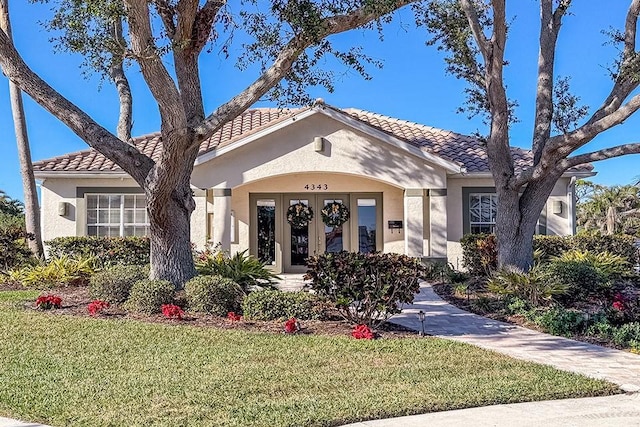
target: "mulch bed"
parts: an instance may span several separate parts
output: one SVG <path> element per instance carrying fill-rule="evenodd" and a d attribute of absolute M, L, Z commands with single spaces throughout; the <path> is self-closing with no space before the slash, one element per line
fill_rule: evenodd
<path fill-rule="evenodd" d="M 102 311 L 97 317 L 109 319 L 132 319 L 146 322 L 173 325 L 185 325 L 226 330 L 235 330 L 270 333 L 284 333 L 284 321 L 233 321 L 217 316 L 187 312 L 182 320 L 168 319 L 159 314 L 149 315 L 137 313 L 130 313 L 120 307 L 112 306 Z M 48 311 L 51 315 L 64 315 L 84 317 L 91 317 L 87 310 L 87 306 L 91 301 L 87 287 L 70 287 L 41 292 L 43 294 L 54 294 L 62 298 L 62 308 Z M 350 336 L 353 329 L 345 320 L 303 320 L 299 322 L 301 329 L 295 333 L 306 335 Z M 385 323 L 376 330 L 376 338 L 389 339 L 416 337 L 418 332 L 390 323 Z M 21 286 L 17 287 L 5 284 L 0 284 L 0 291 L 19 290 L 25 290 Z M 36 309 L 33 303 L 25 304 L 25 309 Z"/>

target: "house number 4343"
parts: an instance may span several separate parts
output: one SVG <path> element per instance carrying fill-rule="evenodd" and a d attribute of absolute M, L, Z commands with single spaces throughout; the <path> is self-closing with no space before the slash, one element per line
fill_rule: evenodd
<path fill-rule="evenodd" d="M 313 191 L 314 190 L 328 190 L 328 184 L 306 184 L 304 187 L 304 189 Z"/>

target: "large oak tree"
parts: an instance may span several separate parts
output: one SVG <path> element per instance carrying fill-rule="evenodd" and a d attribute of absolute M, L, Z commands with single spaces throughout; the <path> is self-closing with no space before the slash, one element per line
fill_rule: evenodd
<path fill-rule="evenodd" d="M 505 56 L 505 48 L 508 42 L 508 25 L 506 13 L 506 0 L 431 0 L 422 11 L 422 21 L 434 34 L 430 42 L 449 52 L 447 67 L 452 74 L 469 82 L 467 108 L 472 112 L 487 112 L 489 129 L 486 139 L 486 150 L 498 197 L 496 224 L 499 266 L 512 265 L 528 270 L 533 260 L 532 240 L 539 216 L 557 180 L 569 169 L 586 163 L 640 152 L 640 143 L 629 143 L 582 154 L 574 154 L 600 134 L 625 121 L 640 108 L 640 96 L 636 90 L 640 82 L 640 54 L 636 46 L 640 0 L 631 0 L 626 15 L 620 17 L 620 29 L 608 31 L 614 42 L 620 46 L 620 55 L 611 71 L 612 79 L 611 89 L 599 108 L 588 117 L 586 108 L 578 106 L 578 98 L 569 92 L 567 79 L 558 78 L 555 72 L 557 44 L 563 22 L 570 10 L 572 0 L 540 0 L 540 21 L 537 84 L 535 96 L 535 121 L 533 125 L 531 142 L 532 162 L 522 169 L 516 169 L 510 148 L 510 125 L 513 119 L 514 102 L 509 100 L 504 81 L 504 70 L 508 60 Z M 602 2 L 589 2 L 591 7 L 598 9 L 606 7 Z"/>
<path fill-rule="evenodd" d="M 49 85 L 27 66 L 7 35 L 0 30 L 0 66 L 5 75 L 33 99 L 66 125 L 89 145 L 121 167 L 141 186 L 147 197 L 150 226 L 152 277 L 169 280 L 179 286 L 195 274 L 190 247 L 190 217 L 195 205 L 190 186 L 190 179 L 200 143 L 265 96 L 277 97 L 306 101 L 304 86 L 308 84 L 330 84 L 330 75 L 317 67 L 322 56 L 331 54 L 362 73 L 365 58 L 356 49 L 345 52 L 334 49 L 327 37 L 356 28 L 374 25 L 388 18 L 388 14 L 416 0 L 247 0 L 230 4 L 223 0 L 49 0 L 58 10 L 53 25 L 60 24 L 69 30 L 64 36 L 69 41 L 79 40 L 88 45 L 71 45 L 72 50 L 85 51 L 88 60 L 101 62 L 102 53 L 116 58 L 115 65 L 124 60 L 136 62 L 159 108 L 163 148 L 160 158 L 157 162 L 142 153 L 133 145 L 113 134 Z M 209 43 L 222 40 L 223 52 L 233 33 L 243 30 L 253 41 L 245 44 L 240 60 L 241 66 L 257 62 L 261 69 L 254 81 L 245 89 L 209 113 L 205 111 L 202 94 L 199 58 Z M 127 28 L 121 38 L 116 26 L 110 38 L 105 23 Z M 215 70 L 207 70 L 207 79 L 216 79 Z"/>

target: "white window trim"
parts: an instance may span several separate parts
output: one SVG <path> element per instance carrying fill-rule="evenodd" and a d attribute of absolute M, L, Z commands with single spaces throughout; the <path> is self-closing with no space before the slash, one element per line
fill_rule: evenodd
<path fill-rule="evenodd" d="M 85 234 L 89 236 L 89 226 L 102 227 L 114 227 L 115 223 L 99 223 L 99 215 L 96 215 L 96 223 L 89 223 L 88 214 L 89 209 L 88 202 L 88 198 L 91 196 L 106 196 L 110 197 L 117 196 L 120 198 L 120 208 L 119 237 L 125 237 L 125 225 L 129 227 L 150 227 L 150 222 L 142 223 L 134 222 L 125 224 L 124 216 L 125 208 L 125 196 L 134 196 L 132 197 L 140 196 L 140 194 L 109 193 L 85 193 L 84 197 L 85 199 L 85 217 L 86 227 Z M 145 215 L 148 220 L 148 213 L 146 210 L 146 196 L 145 198 Z M 134 211 L 141 208 L 134 206 Z M 135 213 L 134 218 L 135 220 Z"/>
<path fill-rule="evenodd" d="M 494 219 L 494 222 L 475 221 L 475 222 L 471 220 L 471 211 L 472 205 L 471 200 L 474 196 L 476 197 L 489 196 L 496 199 L 496 205 L 497 203 L 497 193 L 492 193 L 482 192 L 480 193 L 469 193 L 469 227 L 470 232 L 474 232 L 472 230 L 474 226 L 489 226 L 493 228 L 492 232 L 495 232 L 496 221 L 495 220 L 495 214 L 493 215 Z"/>

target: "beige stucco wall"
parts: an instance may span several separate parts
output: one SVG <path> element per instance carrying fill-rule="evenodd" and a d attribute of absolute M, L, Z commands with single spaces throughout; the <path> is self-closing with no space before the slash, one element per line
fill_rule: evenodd
<path fill-rule="evenodd" d="M 232 251 L 244 250 L 249 248 L 250 240 L 249 217 L 250 213 L 249 198 L 250 193 L 296 193 L 303 197 L 305 193 L 311 194 L 324 193 L 382 193 L 383 217 L 383 247 L 385 252 L 404 253 L 404 230 L 389 230 L 386 226 L 388 220 L 403 220 L 403 190 L 390 185 L 369 179 L 342 174 L 312 173 L 297 173 L 289 175 L 275 177 L 240 186 L 233 189 L 232 208 L 235 214 L 236 224 L 235 223 L 236 235 L 231 246 Z M 320 183 L 327 184 L 328 190 L 322 191 L 308 191 L 303 188 L 306 183 Z"/>
<path fill-rule="evenodd" d="M 86 235 L 86 210 L 84 198 L 77 198 L 77 187 L 87 187 L 101 189 L 95 192 L 111 192 L 118 188 L 139 188 L 132 178 L 119 178 L 86 178 L 80 179 L 58 178 L 46 178 L 41 185 L 41 216 L 43 240 L 47 241 L 57 237 L 76 236 Z M 191 240 L 200 246 L 205 245 L 207 238 L 206 219 L 207 217 L 205 193 L 196 191 L 194 197 L 196 204 L 196 208 L 191 217 Z M 64 216 L 58 215 L 58 207 L 60 202 L 65 202 L 69 204 L 68 214 Z"/>
<path fill-rule="evenodd" d="M 444 188 L 446 184 L 446 173 L 444 169 L 433 166 L 403 150 L 391 146 L 352 129 L 346 129 L 344 124 L 323 115 L 315 115 L 294 123 L 273 133 L 195 167 L 192 177 L 192 184 L 199 188 L 233 188 L 246 183 L 285 174 L 315 172 L 344 173 L 356 176 L 365 176 L 403 188 Z M 313 138 L 317 136 L 324 137 L 326 149 L 322 152 L 314 152 Z M 302 184 L 294 191 L 305 191 Z"/>
<path fill-rule="evenodd" d="M 448 235 L 447 252 L 449 261 L 455 268 L 462 268 L 462 253 L 461 246 L 459 242 L 463 234 L 463 210 L 462 187 L 495 187 L 492 178 L 479 178 L 449 177 L 447 187 L 447 225 Z M 567 198 L 567 188 L 571 178 L 561 178 L 556 184 L 545 208 L 546 212 L 547 230 L 547 234 L 554 235 L 567 235 L 572 234 L 569 218 L 570 212 L 570 207 Z M 552 202 L 557 200 L 563 202 L 563 210 L 562 214 L 552 214 Z"/>

